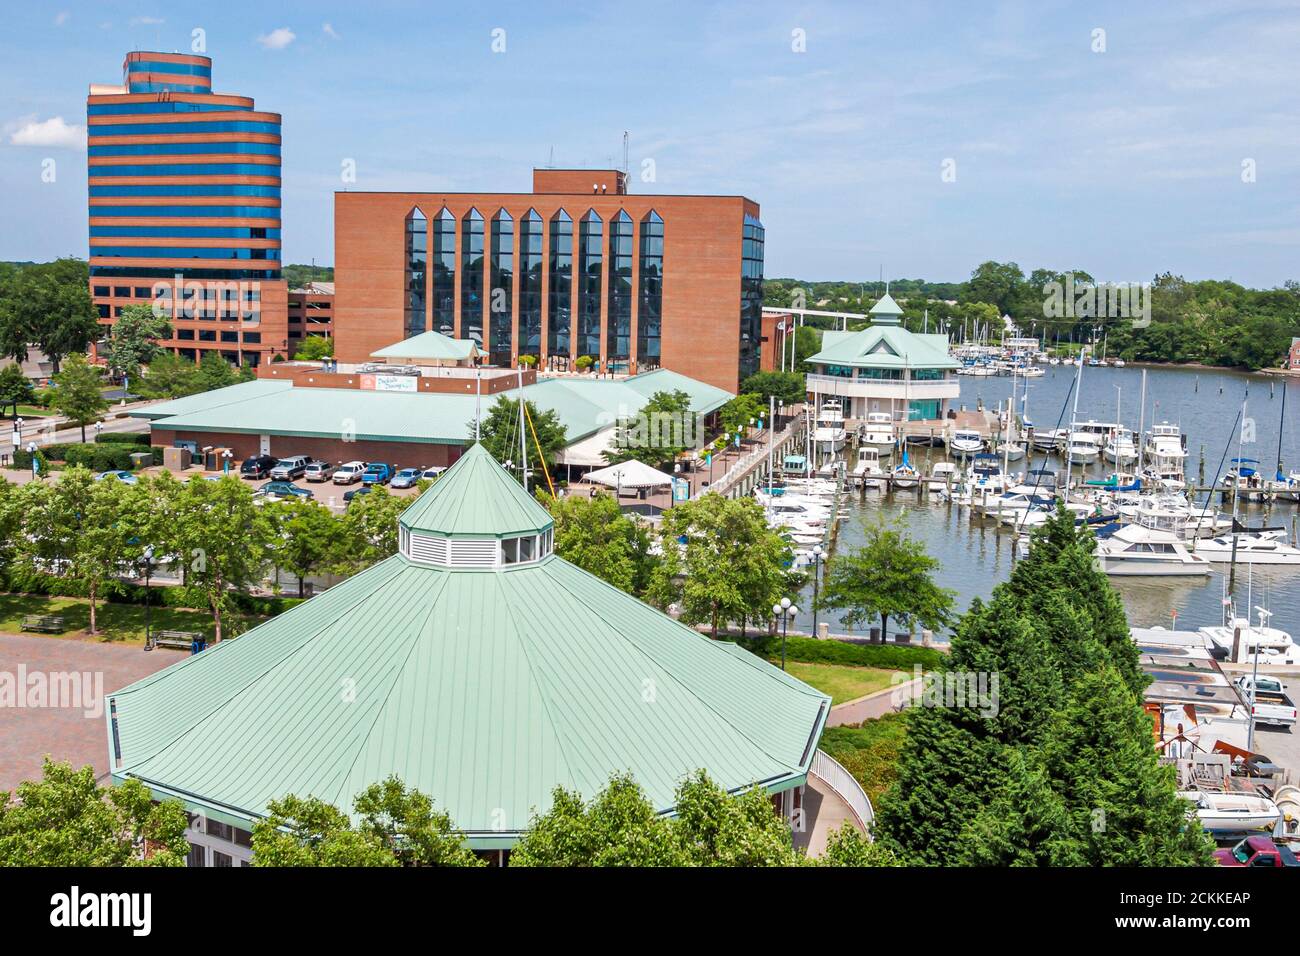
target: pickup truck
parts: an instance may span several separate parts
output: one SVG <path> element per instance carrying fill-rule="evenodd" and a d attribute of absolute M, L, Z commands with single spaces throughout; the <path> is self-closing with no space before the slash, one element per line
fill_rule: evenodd
<path fill-rule="evenodd" d="M 361 480 L 364 485 L 386 484 L 390 482 L 393 472 L 389 465 L 382 463 L 370 463 L 366 468 L 361 477 Z"/>
<path fill-rule="evenodd" d="M 1281 681 L 1274 677 L 1262 675 L 1256 678 L 1246 675 L 1239 678 L 1235 684 L 1245 699 L 1252 704 L 1252 711 L 1256 723 L 1280 726 L 1289 728 L 1297 722 L 1297 709 L 1295 704 L 1284 691 Z"/>
<path fill-rule="evenodd" d="M 1219 866 L 1232 867 L 1266 867 L 1270 868 L 1293 867 L 1300 867 L 1300 861 L 1288 847 L 1276 844 L 1270 838 L 1263 836 L 1251 836 L 1242 840 L 1230 849 L 1225 848 L 1214 851 L 1215 860 Z"/>

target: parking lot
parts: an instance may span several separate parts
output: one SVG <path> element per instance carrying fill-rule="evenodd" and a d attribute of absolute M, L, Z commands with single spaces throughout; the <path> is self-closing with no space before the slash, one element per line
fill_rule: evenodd
<path fill-rule="evenodd" d="M 347 504 L 346 495 L 363 487 L 363 482 L 357 481 L 347 484 L 336 484 L 331 477 L 323 481 L 310 480 L 304 476 L 292 478 L 291 483 L 297 488 L 310 492 L 314 499 L 335 511 L 344 511 Z M 412 497 L 419 493 L 415 487 L 403 488 L 394 488 L 390 482 L 382 485 L 391 494 L 401 497 Z M 240 476 L 242 481 L 255 490 L 259 490 L 276 480 L 269 477 L 250 479 Z M 178 476 L 184 480 L 192 476 L 219 477 L 224 473 L 220 471 L 201 471 L 192 469 Z M 231 461 L 230 474 L 239 475 L 241 462 Z"/>

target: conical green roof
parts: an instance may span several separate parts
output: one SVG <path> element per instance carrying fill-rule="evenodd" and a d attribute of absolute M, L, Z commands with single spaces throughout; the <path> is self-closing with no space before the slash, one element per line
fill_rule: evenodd
<path fill-rule="evenodd" d="M 903 315 L 903 311 L 887 292 L 886 292 L 876 304 L 869 310 L 869 314 L 875 318 L 879 324 L 891 324 L 890 319 L 894 320 L 892 324 L 897 324 L 897 319 Z"/>
<path fill-rule="evenodd" d="M 614 773 L 631 772 L 659 811 L 672 811 L 676 786 L 700 768 L 730 792 L 758 785 L 776 793 L 805 781 L 830 707 L 830 698 L 744 650 L 708 638 L 556 556 L 471 573 L 417 561 L 399 553 L 231 641 L 225 641 L 111 695 L 107 713 L 113 779 L 139 779 L 159 798 L 175 797 L 197 812 L 244 827 L 265 815 L 270 801 L 291 794 L 316 796 L 349 811 L 358 792 L 391 775 L 429 795 L 479 849 L 512 846 L 534 812 L 546 812 L 558 785 L 592 798 Z M 495 514 L 518 515 L 532 504 L 482 449 L 475 448 L 421 499 L 441 530 L 450 519 L 482 532 L 485 508 L 501 528 L 518 524 Z M 477 503 L 480 497 L 501 497 L 505 503 Z M 473 507 L 459 507 L 454 498 L 473 499 Z"/>
<path fill-rule="evenodd" d="M 529 532 L 540 532 L 554 525 L 550 514 L 507 473 L 481 444 L 475 444 L 402 513 L 398 523 L 409 530 L 451 537 L 500 537 Z"/>

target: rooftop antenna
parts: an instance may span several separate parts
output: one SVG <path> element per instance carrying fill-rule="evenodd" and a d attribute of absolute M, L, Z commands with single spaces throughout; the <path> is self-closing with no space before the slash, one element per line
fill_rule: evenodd
<path fill-rule="evenodd" d="M 555 165 L 554 160 L 554 147 L 553 144 L 550 148 L 548 160 L 547 164 L 547 168 L 554 168 Z"/>
<path fill-rule="evenodd" d="M 475 432 L 474 439 L 476 444 L 480 443 L 481 403 L 481 368 L 476 368 L 476 402 L 475 425 Z"/>
<path fill-rule="evenodd" d="M 623 133 L 623 145 L 624 159 L 623 170 L 626 178 L 629 172 L 629 135 L 626 129 Z"/>
<path fill-rule="evenodd" d="M 519 395 L 518 399 L 519 413 L 519 424 L 521 467 L 521 480 L 524 491 L 528 492 L 528 473 L 525 420 L 525 396 L 523 390 L 523 366 L 521 362 L 517 367 Z"/>

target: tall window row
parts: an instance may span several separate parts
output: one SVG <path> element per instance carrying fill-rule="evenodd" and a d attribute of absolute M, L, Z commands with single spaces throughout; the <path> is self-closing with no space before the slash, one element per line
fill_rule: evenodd
<path fill-rule="evenodd" d="M 610 371 L 626 371 L 631 356 L 632 302 L 633 295 L 632 274 L 634 239 L 634 223 L 625 211 L 621 210 L 610 222 L 608 258 L 610 271 L 607 319 L 606 358 Z"/>
<path fill-rule="evenodd" d="M 551 218 L 549 290 L 547 312 L 547 351 L 553 364 L 562 367 L 567 367 L 570 346 L 572 311 L 573 222 L 568 214 L 561 209 Z"/>
<path fill-rule="evenodd" d="M 503 208 L 487 220 L 473 207 L 458 220 L 445 206 L 429 221 L 418 207 L 410 210 L 405 221 L 404 325 L 407 338 L 429 330 L 475 342 L 493 365 L 507 366 L 515 355 L 541 355 L 545 327 L 545 349 L 554 367 L 567 367 L 570 355 L 600 357 L 602 336 L 605 340 L 605 358 L 611 370 L 628 371 L 632 356 L 633 314 L 637 313 L 635 349 L 638 369 L 659 367 L 661 355 L 665 221 L 652 209 L 637 223 L 623 210 L 607 223 L 591 208 L 578 221 L 576 248 L 574 220 L 561 208 L 547 222 L 532 208 L 518 222 Z M 742 366 L 748 344 L 755 369 L 761 325 L 762 225 L 746 216 L 742 289 Z M 604 270 L 609 269 L 608 288 L 604 286 Z"/>
<path fill-rule="evenodd" d="M 406 274 L 405 279 L 405 337 L 410 337 L 425 331 L 427 248 L 427 238 L 428 226 L 426 218 L 418 209 L 412 209 L 406 220 L 405 263 Z"/>
<path fill-rule="evenodd" d="M 471 209 L 461 222 L 461 265 L 462 269 L 459 338 L 472 340 L 480 349 L 483 345 L 483 310 L 482 293 L 484 282 L 484 220 L 476 209 Z"/>
<path fill-rule="evenodd" d="M 448 210 L 444 207 L 433 220 L 431 241 L 432 283 L 431 293 L 432 303 L 432 329 L 445 335 L 455 336 L 456 219 Z"/>
<path fill-rule="evenodd" d="M 638 309 L 637 334 L 637 353 L 639 367 L 650 369 L 659 367 L 661 359 L 664 228 L 663 219 L 652 210 L 642 219 L 641 226 L 639 278 L 640 298 Z"/>
<path fill-rule="evenodd" d="M 489 314 L 490 318 L 489 361 L 496 365 L 507 366 L 511 365 L 512 307 L 514 264 L 514 220 L 503 208 L 494 216 L 492 222 L 490 267 Z"/>
<path fill-rule="evenodd" d="M 742 380 L 758 371 L 760 355 L 764 256 L 764 228 L 757 218 L 746 213 L 743 220 L 739 372 Z"/>
<path fill-rule="evenodd" d="M 519 223 L 519 252 L 518 350 L 518 354 L 540 355 L 541 341 L 543 245 L 543 221 L 535 210 L 530 209 Z"/>

